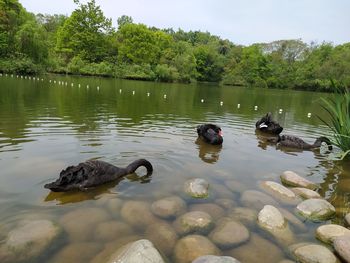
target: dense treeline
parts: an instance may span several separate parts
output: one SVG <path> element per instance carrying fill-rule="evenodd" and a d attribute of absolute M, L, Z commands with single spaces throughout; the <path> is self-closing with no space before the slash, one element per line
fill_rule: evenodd
<path fill-rule="evenodd" d="M 199 81 L 220 82 L 226 85 L 239 85 L 278 88 L 289 88 L 328 91 L 332 89 L 330 81 L 350 87 L 350 43 L 335 46 L 330 43 L 314 44 L 307 44 L 299 40 L 282 40 L 264 44 L 254 44 L 250 46 L 240 46 L 207 32 L 160 29 L 134 23 L 131 17 L 125 16 L 118 18 L 118 28 L 113 28 L 111 19 L 106 18 L 98 5 L 92 0 L 84 5 L 76 0 L 77 8 L 70 16 L 33 14 L 26 11 L 17 0 L 0 0 L 0 71 L 27 74 L 34 74 L 42 72 L 48 72 L 89 75 L 113 76 L 121 78 L 175 82 L 188 82 Z"/>

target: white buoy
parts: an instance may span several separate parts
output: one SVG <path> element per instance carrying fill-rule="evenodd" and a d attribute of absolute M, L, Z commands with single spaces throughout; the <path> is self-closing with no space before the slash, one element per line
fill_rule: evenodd
<path fill-rule="evenodd" d="M 78 84 L 79 89 L 81 86 L 81 84 Z"/>
<path fill-rule="evenodd" d="M 100 88 L 98 85 L 97 88 L 98 92 Z"/>
<path fill-rule="evenodd" d="M 49 83 L 51 83 L 51 80 L 49 80 Z"/>
<path fill-rule="evenodd" d="M 222 102 L 221 100 L 220 105 L 223 106 L 223 101 Z"/>
<path fill-rule="evenodd" d="M 132 94 L 135 95 L 135 91 L 132 91 Z"/>
<path fill-rule="evenodd" d="M 237 104 L 237 108 L 239 109 L 240 108 L 240 104 Z"/>
<path fill-rule="evenodd" d="M 65 83 L 66 87 L 68 83 L 66 81 Z"/>
<path fill-rule="evenodd" d="M 56 80 L 54 80 L 54 84 L 56 84 Z"/>
<path fill-rule="evenodd" d="M 307 116 L 309 119 L 311 117 L 311 113 L 308 113 Z"/>
<path fill-rule="evenodd" d="M 73 85 L 75 84 L 71 83 L 71 87 L 75 86 Z"/>
<path fill-rule="evenodd" d="M 282 109 L 279 109 L 279 110 L 280 115 L 283 111 Z"/>
<path fill-rule="evenodd" d="M 257 111 L 258 110 L 258 106 L 254 106 L 254 110 Z"/>
<path fill-rule="evenodd" d="M 167 97 L 167 95 L 165 93 L 163 97 L 165 100 Z"/>
<path fill-rule="evenodd" d="M 201 103 L 205 102 L 204 101 L 204 99 L 201 99 Z"/>
<path fill-rule="evenodd" d="M 86 88 L 89 89 L 89 85 L 87 85 Z"/>
<path fill-rule="evenodd" d="M 147 94 L 148 98 L 150 95 L 150 93 L 148 91 Z"/>
<path fill-rule="evenodd" d="M 122 93 L 122 89 L 119 89 L 119 93 Z"/>

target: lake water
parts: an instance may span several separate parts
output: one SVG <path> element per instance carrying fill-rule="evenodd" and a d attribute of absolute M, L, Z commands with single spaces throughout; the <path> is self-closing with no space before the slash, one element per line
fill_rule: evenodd
<path fill-rule="evenodd" d="M 245 207 L 240 198 L 245 190 L 260 190 L 261 181 L 269 180 L 280 182 L 279 177 L 283 171 L 291 170 L 320 185 L 319 193 L 337 208 L 337 215 L 332 221 L 343 225 L 343 218 L 350 208 L 350 163 L 335 161 L 337 149 L 330 154 L 326 151 L 282 151 L 265 142 L 261 136 L 255 133 L 255 122 L 268 111 L 272 111 L 274 117 L 284 128 L 284 133 L 298 135 L 310 143 L 322 135 L 329 135 L 329 131 L 316 116 L 325 117 L 320 106 L 320 98 L 330 95 L 321 93 L 228 87 L 206 84 L 186 85 L 143 82 L 96 78 L 45 76 L 35 80 L 5 76 L 0 77 L 0 246 L 5 242 L 8 232 L 19 227 L 24 220 L 49 219 L 63 229 L 61 235 L 33 262 L 102 262 L 119 247 L 131 241 L 143 238 L 151 239 L 169 262 L 175 262 L 174 246 L 179 236 L 170 241 L 158 240 L 153 228 L 148 228 L 152 223 L 172 225 L 174 220 L 165 220 L 152 215 L 149 209 L 153 202 L 169 196 L 178 196 L 184 199 L 188 210 L 205 209 L 206 205 L 220 217 L 232 215 L 234 208 Z M 154 170 L 151 178 L 144 179 L 145 170 L 141 168 L 134 174 L 117 183 L 113 183 L 84 192 L 66 193 L 52 193 L 42 186 L 56 179 L 62 169 L 88 159 L 100 159 L 122 167 L 139 158 L 145 158 L 153 164 Z M 285 246 L 265 233 L 254 223 L 242 220 L 250 232 L 250 240 L 239 246 L 219 250 L 224 255 L 234 256 L 244 262 L 255 262 L 260 257 L 271 263 L 290 257 Z M 209 122 L 218 124 L 223 130 L 224 142 L 222 147 L 212 147 L 197 141 L 196 125 Z M 209 182 L 211 194 L 207 200 L 194 200 L 186 197 L 183 190 L 184 182 L 192 178 L 203 178 Z M 321 224 L 306 221 L 299 218 L 301 226 L 291 226 L 295 236 L 295 243 L 307 241 L 318 243 L 314 236 L 314 230 Z M 127 205 L 142 204 L 142 215 L 136 211 L 133 218 L 127 218 L 120 213 Z M 293 213 L 295 206 L 280 205 Z"/>

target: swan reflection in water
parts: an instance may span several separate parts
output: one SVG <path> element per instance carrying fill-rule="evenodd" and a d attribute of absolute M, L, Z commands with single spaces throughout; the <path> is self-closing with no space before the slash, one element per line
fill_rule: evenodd
<path fill-rule="evenodd" d="M 212 145 L 205 142 L 199 138 L 197 138 L 195 142 L 195 143 L 198 147 L 199 154 L 198 155 L 201 160 L 207 163 L 212 163 L 210 164 L 216 163 L 219 159 L 219 155 L 222 148 L 222 145 Z"/>

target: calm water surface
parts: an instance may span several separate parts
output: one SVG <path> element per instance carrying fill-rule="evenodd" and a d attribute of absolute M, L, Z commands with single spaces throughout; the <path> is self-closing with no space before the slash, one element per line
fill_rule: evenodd
<path fill-rule="evenodd" d="M 272 145 L 266 144 L 261 136 L 256 134 L 254 123 L 269 110 L 284 128 L 284 133 L 297 135 L 312 143 L 319 135 L 329 135 L 327 129 L 316 116 L 323 116 L 320 105 L 320 98 L 328 94 L 290 91 L 251 89 L 199 84 L 195 85 L 163 84 L 106 79 L 53 76 L 44 76 L 42 81 L 1 76 L 0 84 L 0 245 L 10 230 L 15 228 L 25 219 L 50 219 L 65 230 L 50 248 L 41 255 L 39 262 L 103 262 L 112 251 L 129 241 L 145 238 L 154 239 L 147 226 L 133 226 L 120 212 L 126 202 L 132 200 L 144 202 L 145 207 L 162 198 L 175 195 L 186 199 L 188 211 L 197 203 L 223 204 L 218 199 L 229 199 L 233 201 L 232 208 L 223 207 L 222 217 L 231 214 L 234 207 L 244 207 L 240 200 L 242 192 L 249 189 L 262 191 L 259 186 L 262 181 L 269 180 L 280 182 L 279 177 L 284 170 L 292 170 L 320 185 L 319 193 L 337 208 L 337 217 L 332 221 L 342 224 L 344 214 L 349 211 L 350 201 L 350 164 L 336 161 L 335 154 L 324 151 L 289 152 L 278 150 Z M 97 188 L 85 193 L 51 193 L 42 186 L 58 177 L 60 171 L 66 167 L 91 158 L 104 160 L 122 167 L 139 158 L 146 158 L 154 165 L 154 172 L 151 178 L 141 179 L 145 172 L 142 168 L 122 181 Z M 264 233 L 254 224 L 246 224 L 252 236 L 263 238 L 264 242 L 248 243 L 235 248 L 221 251 L 225 255 L 235 256 L 243 262 L 257 262 L 251 254 L 258 253 L 260 258 L 271 253 L 263 247 L 266 242 L 276 251 L 273 262 L 289 257 L 285 247 Z M 221 125 L 224 135 L 223 147 L 210 147 L 196 140 L 196 125 L 211 122 Z M 182 189 L 185 180 L 197 177 L 206 179 L 212 187 L 210 199 L 203 201 L 187 200 Z M 306 228 L 292 227 L 297 242 L 308 241 L 317 242 L 313 233 L 318 224 L 304 221 Z M 169 262 L 174 262 L 173 247 L 170 243 L 170 248 L 159 248 Z M 227 182 L 241 183 L 239 189 L 228 189 Z M 281 206 L 293 213 L 294 206 Z M 155 224 L 166 220 L 154 217 Z M 306 117 L 310 111 L 312 118 Z M 90 211 L 87 217 L 84 211 Z"/>

